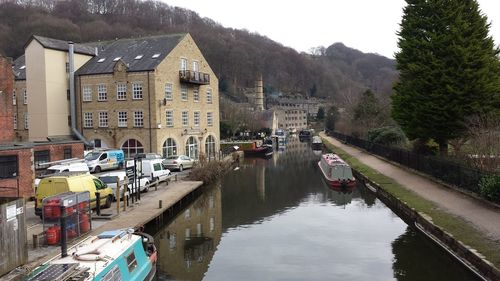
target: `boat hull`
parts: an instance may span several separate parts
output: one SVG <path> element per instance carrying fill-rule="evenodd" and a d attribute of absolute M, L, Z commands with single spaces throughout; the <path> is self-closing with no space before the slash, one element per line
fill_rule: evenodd
<path fill-rule="evenodd" d="M 246 150 L 244 150 L 244 155 L 247 157 L 268 157 L 272 156 L 273 152 L 273 148 L 270 146 L 262 146 L 264 147 L 259 147 L 254 149 Z"/>
<path fill-rule="evenodd" d="M 317 164 L 319 168 L 322 173 L 325 180 L 328 184 L 331 187 L 336 190 L 338 190 L 353 189 L 356 185 L 356 181 L 352 179 L 343 179 L 341 180 L 337 179 L 333 179 L 329 178 L 323 169 L 320 164 L 320 162 L 317 163 Z"/>

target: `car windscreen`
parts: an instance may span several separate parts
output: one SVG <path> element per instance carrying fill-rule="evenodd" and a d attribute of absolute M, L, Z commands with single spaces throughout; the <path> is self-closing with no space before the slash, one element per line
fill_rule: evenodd
<path fill-rule="evenodd" d="M 98 159 L 98 158 L 101 154 L 102 153 L 97 153 L 94 152 L 90 153 L 85 156 L 85 160 L 90 161 Z"/>

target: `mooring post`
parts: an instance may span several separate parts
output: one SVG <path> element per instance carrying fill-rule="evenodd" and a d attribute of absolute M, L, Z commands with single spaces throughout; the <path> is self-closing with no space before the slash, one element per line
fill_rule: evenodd
<path fill-rule="evenodd" d="M 162 209 L 162 200 L 159 200 L 159 209 Z"/>
<path fill-rule="evenodd" d="M 96 199 L 96 212 L 99 217 L 100 215 L 100 193 L 98 192 L 95 193 Z"/>

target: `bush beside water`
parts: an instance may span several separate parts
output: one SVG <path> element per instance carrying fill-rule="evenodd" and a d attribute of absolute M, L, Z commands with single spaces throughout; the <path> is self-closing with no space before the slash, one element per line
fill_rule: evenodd
<path fill-rule="evenodd" d="M 214 181 L 226 173 L 231 167 L 234 162 L 239 161 L 239 155 L 236 153 L 232 153 L 232 161 L 209 161 L 211 162 L 206 161 L 206 158 L 200 156 L 200 160 L 198 164 L 192 169 L 189 175 L 189 179 L 197 181 L 203 181 L 205 185 Z"/>
<path fill-rule="evenodd" d="M 500 203 L 500 173 L 495 173 L 497 174 L 485 176 L 481 179 L 479 184 L 480 190 L 481 195 L 489 200 L 490 200 L 494 202 Z"/>

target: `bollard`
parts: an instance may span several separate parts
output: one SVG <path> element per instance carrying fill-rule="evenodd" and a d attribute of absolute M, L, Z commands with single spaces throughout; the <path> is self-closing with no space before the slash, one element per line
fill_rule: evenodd
<path fill-rule="evenodd" d="M 177 182 L 178 181 L 177 174 L 175 176 L 175 181 Z"/>
<path fill-rule="evenodd" d="M 162 200 L 159 200 L 159 209 L 162 209 Z"/>
<path fill-rule="evenodd" d="M 100 215 L 100 193 L 98 192 L 95 193 L 96 199 L 96 212 L 99 217 Z"/>
<path fill-rule="evenodd" d="M 126 209 L 129 203 L 129 195 L 127 194 L 128 195 L 123 195 L 125 196 L 124 198 L 123 211 L 126 211 Z"/>
<path fill-rule="evenodd" d="M 60 218 L 61 236 L 61 257 L 63 258 L 67 256 L 67 240 L 66 221 L 66 210 L 65 206 L 60 206 L 61 214 Z"/>
<path fill-rule="evenodd" d="M 158 182 L 159 182 L 157 179 L 155 186 L 155 191 L 159 190 L 158 189 L 158 184 L 159 186 Z"/>

